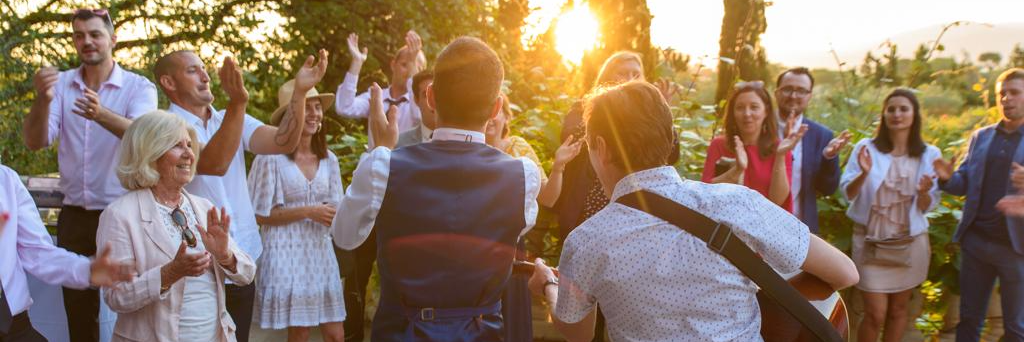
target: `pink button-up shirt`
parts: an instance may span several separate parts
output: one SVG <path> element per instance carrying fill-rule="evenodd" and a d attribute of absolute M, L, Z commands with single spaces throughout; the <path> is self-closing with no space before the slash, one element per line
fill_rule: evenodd
<path fill-rule="evenodd" d="M 25 273 L 31 274 L 47 284 L 59 284 L 70 288 L 83 289 L 89 286 L 90 270 L 90 259 L 67 251 L 54 245 L 40 217 L 39 212 L 29 192 L 23 185 L 19 177 L 12 169 L 0 164 L 0 213 L 7 212 L 11 216 L 4 227 L 0 227 L 0 278 L 4 291 L 2 300 L 7 300 L 12 316 L 26 311 L 32 303 Z"/>
<path fill-rule="evenodd" d="M 116 169 L 119 159 L 120 139 L 95 122 L 73 113 L 75 100 L 83 96 L 86 86 L 81 76 L 81 67 L 61 72 L 55 88 L 55 96 L 51 102 L 48 129 L 48 143 L 51 144 L 59 138 L 58 157 L 61 190 L 64 194 L 64 204 L 82 207 L 91 210 L 102 210 L 115 199 L 126 192 L 116 177 Z M 157 109 L 157 91 L 155 85 L 144 77 L 124 70 L 116 64 L 108 80 L 102 83 L 98 91 L 101 105 L 119 115 L 132 119 Z"/>

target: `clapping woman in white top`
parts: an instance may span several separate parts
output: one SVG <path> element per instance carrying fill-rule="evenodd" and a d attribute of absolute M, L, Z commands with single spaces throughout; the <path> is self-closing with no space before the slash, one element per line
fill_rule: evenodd
<path fill-rule="evenodd" d="M 857 143 L 840 181 L 840 191 L 851 202 L 846 214 L 855 222 L 853 241 L 853 258 L 860 274 L 860 282 L 856 285 L 863 293 L 865 316 L 857 333 L 859 341 L 876 341 L 880 331 L 885 325 L 883 341 L 900 341 L 905 330 L 908 305 L 912 291 L 926 279 L 930 260 L 930 249 L 926 213 L 935 207 L 939 200 L 939 193 L 933 177 L 932 161 L 942 156 L 935 146 L 926 144 L 921 137 L 922 117 L 918 101 L 914 93 L 906 89 L 896 89 L 886 97 L 877 133 L 874 138 L 866 138 Z"/>

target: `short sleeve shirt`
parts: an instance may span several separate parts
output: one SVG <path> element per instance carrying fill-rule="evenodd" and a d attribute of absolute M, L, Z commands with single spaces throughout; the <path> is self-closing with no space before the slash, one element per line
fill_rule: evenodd
<path fill-rule="evenodd" d="M 230 233 L 241 249 L 247 253 L 253 260 L 258 259 L 262 252 L 262 245 L 251 201 L 248 190 L 244 154 L 243 150 L 249 150 L 252 137 L 256 130 L 264 125 L 261 121 L 246 114 L 244 120 L 241 138 L 241 143 L 232 160 L 224 176 L 196 175 L 186 188 L 191 194 L 208 199 L 217 207 L 224 207 L 231 219 Z M 180 116 L 196 130 L 197 138 L 201 144 L 207 144 L 218 130 L 223 122 L 225 112 L 210 108 L 212 114 L 204 126 L 203 121 L 195 115 L 172 103 L 169 109 L 170 112 Z"/>
<path fill-rule="evenodd" d="M 598 303 L 605 316 L 611 340 L 633 341 L 761 341 L 759 308 L 756 299 L 757 286 L 726 259 L 712 251 L 699 239 L 659 218 L 614 202 L 621 196 L 643 189 L 659 194 L 733 228 L 734 234 L 763 257 L 768 264 L 780 272 L 787 273 L 798 270 L 806 257 L 810 239 L 807 227 L 795 217 L 750 189 L 732 184 L 709 184 L 681 179 L 674 168 L 666 166 L 633 173 L 622 179 L 616 186 L 609 205 L 576 228 L 566 239 L 559 266 L 561 276 L 555 315 L 559 320 L 572 323 L 582 320 Z"/>

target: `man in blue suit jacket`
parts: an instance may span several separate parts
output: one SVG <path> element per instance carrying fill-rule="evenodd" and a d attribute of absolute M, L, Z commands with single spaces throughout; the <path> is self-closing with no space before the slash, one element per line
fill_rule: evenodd
<path fill-rule="evenodd" d="M 1013 163 L 1024 164 L 1024 69 L 1014 68 L 1005 72 L 997 79 L 996 90 L 999 100 L 996 106 L 1003 118 L 1000 123 L 979 129 L 971 138 L 966 159 L 954 173 L 951 162 L 940 159 L 935 161 L 935 169 L 941 190 L 954 195 L 966 196 L 962 217 L 955 235 L 955 240 L 961 242 L 962 258 L 960 278 L 961 299 L 960 308 L 961 319 L 957 327 L 957 342 L 978 341 L 983 324 L 991 292 L 996 279 L 1000 281 L 1005 341 L 1024 341 L 1024 218 L 1007 216 L 998 210 L 996 204 L 1008 195 L 1019 194 L 1022 189 L 1018 189 L 1009 181 Z"/>
<path fill-rule="evenodd" d="M 816 198 L 818 194 L 831 195 L 837 190 L 840 174 L 838 154 L 849 141 L 851 135 L 845 131 L 838 137 L 833 138 L 833 133 L 826 127 L 803 116 L 812 95 L 814 80 L 808 69 L 802 66 L 784 71 L 778 76 L 775 94 L 778 102 L 781 123 L 778 124 L 780 137 L 785 135 L 786 121 L 793 117 L 794 123 L 791 127 L 798 130 L 802 123 L 808 126 L 807 132 L 792 152 L 793 162 L 791 192 L 793 199 L 793 213 L 807 225 L 812 233 L 819 234 L 819 228 Z"/>

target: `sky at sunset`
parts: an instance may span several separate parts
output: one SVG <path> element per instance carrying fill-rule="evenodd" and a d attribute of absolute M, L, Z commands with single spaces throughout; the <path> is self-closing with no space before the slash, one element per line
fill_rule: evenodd
<path fill-rule="evenodd" d="M 830 66 L 830 43 L 840 54 L 877 46 L 888 38 L 901 33 L 962 20 L 999 25 L 1009 23 L 1024 23 L 1024 1 L 1018 0 L 861 0 L 855 1 L 823 0 L 776 0 L 766 11 L 768 28 L 762 38 L 769 60 L 791 65 Z M 655 45 L 672 47 L 679 51 L 698 57 L 704 55 L 717 56 L 719 34 L 723 10 L 722 0 L 648 0 L 649 9 L 654 16 L 651 27 L 652 41 Z M 1024 32 L 1020 32 L 1016 41 L 1024 43 Z"/>

